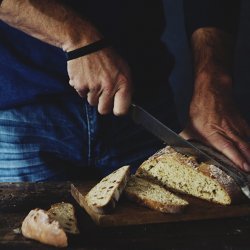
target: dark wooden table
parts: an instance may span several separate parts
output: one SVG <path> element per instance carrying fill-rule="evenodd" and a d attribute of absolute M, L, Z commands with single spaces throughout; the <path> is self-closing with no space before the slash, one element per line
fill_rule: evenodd
<path fill-rule="evenodd" d="M 49 208 L 51 204 L 56 202 L 67 201 L 71 202 L 75 205 L 77 212 L 81 234 L 69 239 L 69 247 L 66 249 L 140 249 L 169 249 L 173 250 L 178 249 L 223 249 L 227 250 L 236 249 L 250 249 L 250 216 L 234 218 L 173 223 L 157 224 L 108 228 L 101 228 L 95 225 L 83 209 L 79 207 L 70 195 L 70 182 L 51 183 L 24 183 L 16 184 L 4 183 L 0 184 L 0 249 L 34 249 L 38 250 L 47 249 L 56 249 L 25 238 L 14 229 L 19 229 L 23 219 L 32 208 L 39 207 L 45 209 Z"/>

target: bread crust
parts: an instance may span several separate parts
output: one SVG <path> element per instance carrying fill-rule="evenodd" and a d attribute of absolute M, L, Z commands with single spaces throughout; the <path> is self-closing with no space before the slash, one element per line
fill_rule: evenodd
<path fill-rule="evenodd" d="M 227 193 L 231 200 L 231 203 L 236 203 L 242 200 L 243 199 L 243 195 L 241 191 L 241 190 L 237 184 L 233 179 L 233 178 L 228 175 L 223 171 L 217 167 L 213 165 L 202 163 L 197 167 L 198 171 L 199 171 L 205 175 L 217 181 L 220 185 L 225 191 Z"/>
<path fill-rule="evenodd" d="M 22 224 L 21 230 L 24 237 L 25 237 L 36 240 L 42 243 L 50 245 L 57 247 L 66 247 L 68 246 L 67 237 L 65 233 L 60 227 L 58 222 L 56 221 L 50 221 L 49 217 L 47 212 L 41 209 L 36 208 L 36 209 L 30 211 L 29 213 L 24 220 Z"/>

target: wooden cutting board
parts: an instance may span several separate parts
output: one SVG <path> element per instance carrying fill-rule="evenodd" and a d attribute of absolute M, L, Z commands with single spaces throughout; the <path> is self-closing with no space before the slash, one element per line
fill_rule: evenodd
<path fill-rule="evenodd" d="M 151 210 L 147 208 L 141 206 L 128 200 L 124 197 L 121 198 L 112 214 L 101 215 L 96 213 L 88 207 L 84 199 L 84 197 L 87 193 L 97 182 L 85 182 L 87 183 L 75 184 L 71 184 L 71 193 L 81 207 L 83 207 L 97 225 L 104 226 L 114 226 L 137 225 L 141 224 L 162 223 L 185 221 L 200 220 L 243 216 L 250 215 L 250 200 L 246 200 L 239 204 L 234 205 L 226 206 L 219 205 L 198 199 L 190 197 L 183 197 L 189 201 L 190 205 L 183 213 L 179 214 L 166 214 Z"/>

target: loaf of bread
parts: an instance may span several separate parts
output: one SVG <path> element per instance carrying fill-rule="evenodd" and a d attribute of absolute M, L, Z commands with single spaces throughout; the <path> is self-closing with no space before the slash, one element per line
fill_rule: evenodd
<path fill-rule="evenodd" d="M 131 200 L 136 202 L 140 204 L 155 210 L 166 213 L 177 213 L 181 212 L 188 206 L 188 202 L 180 198 L 159 185 L 155 184 L 148 180 L 137 177 L 132 175 L 129 180 L 126 186 L 125 191 L 126 196 Z"/>
<path fill-rule="evenodd" d="M 138 169 L 136 173 L 137 176 L 153 180 L 162 185 L 172 190 L 194 196 L 203 199 L 224 205 L 228 205 L 241 196 L 241 193 L 239 188 L 235 181 L 223 171 L 216 166 L 204 163 L 198 163 L 194 157 L 183 155 L 168 146 L 155 154 L 143 163 Z"/>
<path fill-rule="evenodd" d="M 48 212 L 45 211 L 37 208 L 38 209 L 31 210 L 24 220 L 22 224 L 21 230 L 23 235 L 28 238 L 33 239 L 45 244 L 51 245 L 57 247 L 67 247 L 68 244 L 67 239 L 66 233 L 64 231 L 60 226 L 58 221 L 52 220 L 49 217 Z"/>
<path fill-rule="evenodd" d="M 125 187 L 129 176 L 130 174 L 130 167 L 128 166 L 123 166 L 110 174 L 104 178 L 96 185 L 89 191 L 85 198 L 86 202 L 91 209 L 97 213 L 101 214 L 105 214 L 110 212 L 115 208 L 116 204 L 119 199 L 121 194 Z"/>

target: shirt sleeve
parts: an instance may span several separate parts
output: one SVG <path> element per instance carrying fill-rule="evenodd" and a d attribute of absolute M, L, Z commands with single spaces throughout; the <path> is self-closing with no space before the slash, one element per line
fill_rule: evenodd
<path fill-rule="evenodd" d="M 204 27 L 214 27 L 218 28 L 235 36 L 236 35 L 239 23 L 240 9 L 241 0 L 183 0 L 185 20 L 187 33 L 190 39 L 192 34 L 196 29 Z"/>

